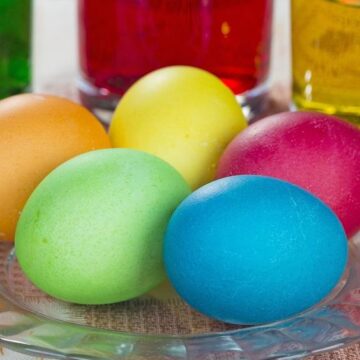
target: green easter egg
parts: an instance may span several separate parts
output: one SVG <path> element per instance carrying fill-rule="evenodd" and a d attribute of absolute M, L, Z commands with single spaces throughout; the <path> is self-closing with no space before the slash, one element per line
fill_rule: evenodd
<path fill-rule="evenodd" d="M 77 157 L 63 164 L 47 176 L 30 197 L 22 213 L 17 227 L 15 241 L 16 253 L 21 267 L 28 278 L 40 289 L 52 296 L 65 301 L 82 304 L 104 304 L 128 300 L 143 294 L 160 284 L 165 278 L 162 257 L 163 238 L 168 221 L 175 208 L 190 193 L 190 189 L 180 174 L 168 164 L 155 156 L 138 151 L 123 149 L 109 149 L 91 152 Z"/>

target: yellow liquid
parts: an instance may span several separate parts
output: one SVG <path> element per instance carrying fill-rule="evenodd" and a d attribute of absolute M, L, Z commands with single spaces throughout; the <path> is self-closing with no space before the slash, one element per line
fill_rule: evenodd
<path fill-rule="evenodd" d="M 340 116 L 360 125 L 360 0 L 292 0 L 292 23 L 293 87 L 293 101 L 298 108 L 319 111 Z"/>

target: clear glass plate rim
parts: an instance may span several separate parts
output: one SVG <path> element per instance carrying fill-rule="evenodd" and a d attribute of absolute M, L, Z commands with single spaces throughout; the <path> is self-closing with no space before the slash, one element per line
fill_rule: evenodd
<path fill-rule="evenodd" d="M 254 333 L 259 332 L 266 334 L 268 330 L 286 331 L 290 325 L 298 320 L 308 319 L 312 320 L 311 315 L 316 310 L 322 309 L 324 305 L 332 304 L 337 294 L 343 287 L 329 297 L 321 303 L 299 315 L 274 323 L 238 329 L 209 333 L 179 335 L 135 333 L 105 329 L 52 318 L 25 308 L 11 297 L 11 290 L 6 289 L 6 285 L 0 284 L 0 300 L 4 300 L 0 313 L 9 312 L 19 315 L 29 323 L 28 331 L 48 324 L 51 328 L 78 334 L 80 339 L 85 339 L 94 337 L 100 341 L 106 341 L 110 348 L 116 346 L 134 346 L 141 343 L 141 351 L 147 352 L 159 351 L 159 358 L 171 352 L 174 347 L 184 348 L 186 355 L 188 347 L 195 347 L 206 353 L 214 354 L 218 351 L 228 351 L 236 353 L 236 359 L 253 359 L 252 354 L 248 355 L 242 347 L 242 341 L 247 341 Z M 110 358 L 106 352 L 98 354 L 96 349 L 95 355 L 82 352 L 87 351 L 81 340 L 72 347 L 63 347 L 57 343 L 46 342 L 40 333 L 36 333 L 34 338 L 17 333 L 9 336 L 0 324 L 0 344 L 17 351 L 34 355 L 50 356 L 51 358 L 68 359 L 92 359 L 96 360 L 123 359 L 127 356 L 112 354 Z M 356 332 L 345 337 L 321 342 L 293 339 L 300 344 L 301 348 L 278 352 L 274 355 L 261 357 L 261 359 L 276 359 L 299 358 L 335 350 L 355 343 L 360 340 L 360 324 L 355 324 Z M 349 279 L 352 271 L 356 272 L 354 264 L 360 264 L 360 236 L 357 241 L 350 241 Z M 168 356 L 172 359 L 178 359 L 175 355 Z M 347 287 L 346 276 L 342 279 Z M 188 359 L 185 354 L 181 359 Z M 14 256 L 9 251 L 8 256 Z M 287 333 L 283 335 L 290 337 Z M 194 359 L 190 355 L 189 359 Z"/>
<path fill-rule="evenodd" d="M 270 329 L 276 326 L 286 325 L 286 324 L 301 318 L 305 315 L 309 315 L 322 306 L 331 302 L 332 299 L 342 290 L 345 285 L 350 272 L 351 262 L 356 257 L 356 246 L 350 242 L 349 261 L 342 277 L 335 289 L 324 299 L 309 309 L 285 319 L 270 323 L 258 325 L 244 325 L 244 327 L 240 329 L 229 330 L 218 332 L 185 335 L 157 334 L 135 333 L 130 333 L 123 331 L 118 331 L 101 328 L 96 328 L 91 326 L 63 320 L 59 319 L 55 319 L 40 313 L 33 311 L 24 305 L 13 299 L 6 289 L 0 283 L 0 296 L 5 297 L 8 302 L 23 311 L 25 311 L 31 314 L 31 316 L 36 317 L 44 321 L 69 325 L 82 328 L 105 332 L 109 334 L 119 334 L 117 335 L 145 338 L 152 338 L 168 340 L 200 339 L 206 339 L 223 336 L 238 336 L 243 334 L 246 335 L 251 332 L 262 330 Z M 9 253 L 8 258 L 16 258 L 15 249 L 13 247 Z"/>

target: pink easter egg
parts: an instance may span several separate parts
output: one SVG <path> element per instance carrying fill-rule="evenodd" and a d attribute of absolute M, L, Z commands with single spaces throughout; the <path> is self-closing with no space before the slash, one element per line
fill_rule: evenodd
<path fill-rule="evenodd" d="M 333 116 L 318 113 L 302 112 L 293 112 L 273 115 L 250 126 L 236 137 L 226 149 L 222 156 L 217 169 L 217 178 L 243 174 L 252 174 L 270 176 L 291 182 L 306 189 L 321 199 L 333 209 L 343 223 L 346 233 L 350 236 L 360 230 L 360 132 L 358 128 Z"/>

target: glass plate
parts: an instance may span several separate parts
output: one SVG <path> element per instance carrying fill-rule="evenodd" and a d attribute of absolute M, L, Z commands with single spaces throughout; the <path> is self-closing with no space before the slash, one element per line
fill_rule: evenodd
<path fill-rule="evenodd" d="M 26 280 L 18 266 L 14 252 L 9 243 L 0 243 L 0 344 L 22 353 L 58 359 L 92 359 L 177 360 L 181 359 L 202 360 L 218 360 L 298 358 L 305 356 L 335 349 L 360 340 L 360 235 L 351 242 L 351 256 L 346 274 L 332 294 L 322 303 L 302 314 L 288 320 L 262 326 L 241 328 L 240 326 L 228 325 L 208 319 L 192 310 L 178 298 L 172 289 L 166 284 L 140 299 L 108 306 L 82 306 L 69 304 L 58 301 L 40 292 Z"/>

